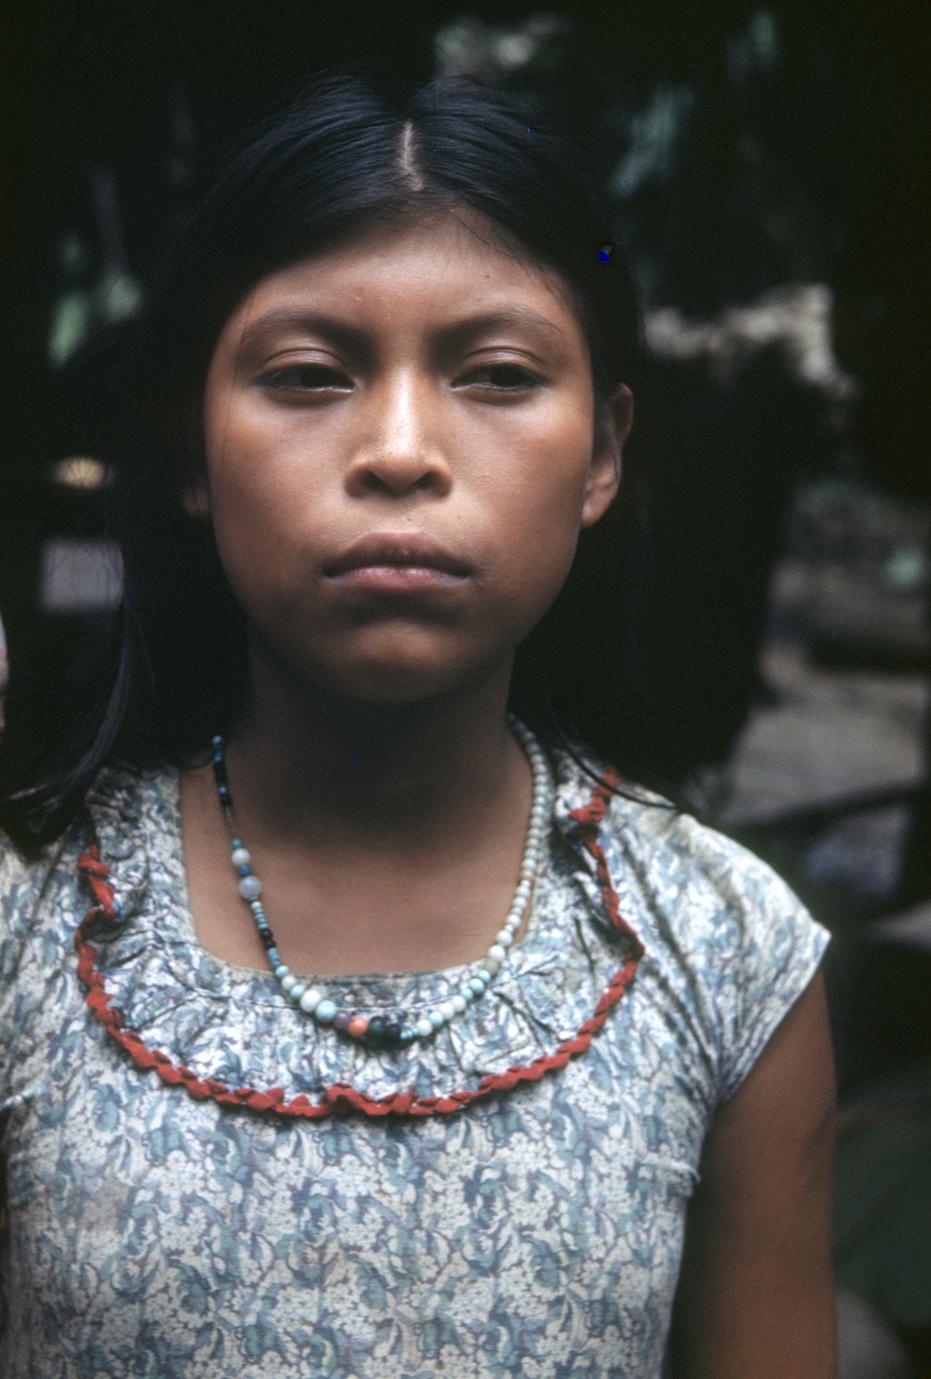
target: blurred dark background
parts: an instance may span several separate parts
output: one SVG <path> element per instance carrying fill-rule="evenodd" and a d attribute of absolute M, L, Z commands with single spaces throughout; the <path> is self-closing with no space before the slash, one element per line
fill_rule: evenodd
<path fill-rule="evenodd" d="M 416 80 L 461 70 L 503 87 L 547 94 L 585 139 L 611 197 L 615 233 L 632 257 L 657 368 L 636 425 L 656 464 L 660 582 L 666 621 L 663 669 L 707 818 L 769 859 L 834 934 L 827 965 L 841 1095 L 835 1254 L 846 1308 L 841 1379 L 931 1373 L 931 1186 L 931 846 L 929 643 L 931 636 L 931 472 L 925 282 L 931 8 L 922 0 L 895 3 L 619 0 L 610 5 L 227 3 L 3 6 L 0 14 L 4 66 L 0 205 L 4 443 L 0 467 L 0 609 L 10 656 L 30 665 L 51 726 L 66 708 L 69 662 L 106 622 L 117 578 L 95 531 L 95 501 L 118 459 L 119 399 L 76 353 L 95 329 L 131 321 L 192 198 L 196 175 L 228 133 L 295 93 L 316 69 L 349 60 Z M 863 1368 L 867 1334 L 887 1349 Z"/>

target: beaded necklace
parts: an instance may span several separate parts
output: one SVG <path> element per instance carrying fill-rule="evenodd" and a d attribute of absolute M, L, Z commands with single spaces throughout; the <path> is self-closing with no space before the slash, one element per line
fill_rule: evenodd
<path fill-rule="evenodd" d="M 507 720 L 529 759 L 533 778 L 533 792 L 525 849 L 516 893 L 507 917 L 483 960 L 480 970 L 466 980 L 457 993 L 411 1023 L 402 1017 L 367 1016 L 340 1008 L 315 985 L 308 985 L 294 974 L 282 959 L 260 898 L 264 885 L 253 870 L 251 856 L 237 832 L 232 810 L 232 797 L 226 773 L 224 738 L 219 734 L 212 738 L 214 775 L 220 804 L 231 832 L 231 861 L 239 877 L 239 892 L 250 908 L 270 967 L 285 994 L 304 1012 L 313 1016 L 319 1024 L 329 1026 L 352 1039 L 361 1040 L 370 1049 L 393 1048 L 428 1039 L 485 993 L 504 962 L 525 914 L 539 866 L 552 803 L 552 789 L 545 755 L 532 731 L 509 712 Z"/>
<path fill-rule="evenodd" d="M 424 1095 L 411 1089 L 399 1089 L 379 1098 L 340 1081 L 323 1089 L 317 1101 L 300 1092 L 289 1097 L 283 1087 L 233 1086 L 175 1061 L 161 1049 L 148 1046 L 114 1001 L 97 963 L 97 941 L 123 926 L 126 919 L 109 879 L 110 866 L 103 859 L 92 817 L 87 814 L 88 844 L 77 860 L 77 869 L 91 895 L 91 902 L 74 935 L 78 979 L 86 990 L 85 1000 L 92 1016 L 140 1072 L 152 1072 L 166 1087 L 180 1087 L 190 1099 L 201 1102 L 210 1100 L 224 1108 L 294 1120 L 320 1120 L 336 1115 L 358 1114 L 378 1119 L 393 1115 L 409 1119 L 453 1114 L 487 1098 L 509 1092 L 565 1068 L 572 1059 L 587 1054 L 593 1040 L 634 979 L 645 947 L 623 916 L 598 833 L 619 774 L 609 766 L 594 789 L 589 802 L 571 811 L 577 843 L 593 858 L 598 886 L 610 924 L 621 940 L 623 958 L 593 1010 L 572 1036 L 528 1063 L 512 1065 L 502 1072 L 486 1074 L 476 1086 Z"/>

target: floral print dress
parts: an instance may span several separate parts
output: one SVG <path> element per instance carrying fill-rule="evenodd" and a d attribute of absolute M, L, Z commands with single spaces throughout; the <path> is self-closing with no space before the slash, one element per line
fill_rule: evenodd
<path fill-rule="evenodd" d="M 642 790 L 643 804 L 611 795 L 596 826 L 587 825 L 595 784 L 567 752 L 551 751 L 552 823 L 528 933 L 512 950 L 487 992 L 431 1040 L 377 1053 L 318 1024 L 288 1001 L 271 973 L 229 966 L 199 945 L 187 900 L 176 768 L 105 766 L 87 796 L 87 811 L 37 863 L 26 863 L 6 839 L 0 853 L 0 1152 L 6 1217 L 0 1260 L 0 1371 L 5 1379 L 425 1379 L 661 1379 L 686 1217 L 705 1135 L 817 968 L 830 936 L 768 866 L 731 840 Z M 121 918 L 94 941 L 102 984 L 141 1043 L 209 1085 L 281 1090 L 316 1103 L 337 1083 L 377 1099 L 403 1088 L 424 1099 L 475 1088 L 486 1078 L 531 1065 L 583 1030 L 630 950 L 609 911 L 590 838 L 596 839 L 624 920 L 644 947 L 634 977 L 581 1051 L 536 1077 L 445 1114 L 291 1116 L 227 1106 L 139 1068 L 94 1016 L 79 974 L 75 935 L 93 899 L 76 863 L 87 847 L 90 820 Z M 438 972 L 358 975 L 324 982 L 337 1004 L 369 1015 L 399 1008 L 415 1015 L 452 995 L 480 962 Z"/>

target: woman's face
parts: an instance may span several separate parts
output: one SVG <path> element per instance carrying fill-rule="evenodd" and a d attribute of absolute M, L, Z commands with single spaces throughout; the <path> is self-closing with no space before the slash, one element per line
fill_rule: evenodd
<path fill-rule="evenodd" d="M 629 426 L 630 396 L 625 389 L 596 435 L 588 349 L 568 292 L 478 239 L 453 216 L 369 231 L 261 280 L 226 323 L 210 363 L 204 401 L 207 472 L 203 484 L 184 495 L 187 511 L 210 515 L 222 565 L 248 621 L 250 654 L 273 662 L 307 686 L 371 702 L 412 703 L 511 669 L 514 650 L 550 607 L 570 570 L 580 528 L 598 521 L 618 490 L 620 450 Z M 432 568 L 433 552 L 417 548 L 432 544 L 445 549 L 451 569 Z M 367 537 L 372 546 L 352 552 Z"/>

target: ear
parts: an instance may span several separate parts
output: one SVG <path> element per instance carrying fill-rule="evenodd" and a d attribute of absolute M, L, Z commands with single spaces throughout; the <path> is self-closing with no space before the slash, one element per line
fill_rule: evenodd
<path fill-rule="evenodd" d="M 181 494 L 181 501 L 184 511 L 190 516 L 197 519 L 208 519 L 211 513 L 209 487 L 206 478 L 203 477 L 184 487 Z"/>
<path fill-rule="evenodd" d="M 633 424 L 634 408 L 633 395 L 627 385 L 620 383 L 611 396 L 596 422 L 591 459 L 585 492 L 580 524 L 583 529 L 594 525 L 602 516 L 616 496 L 620 485 L 623 449 Z"/>

